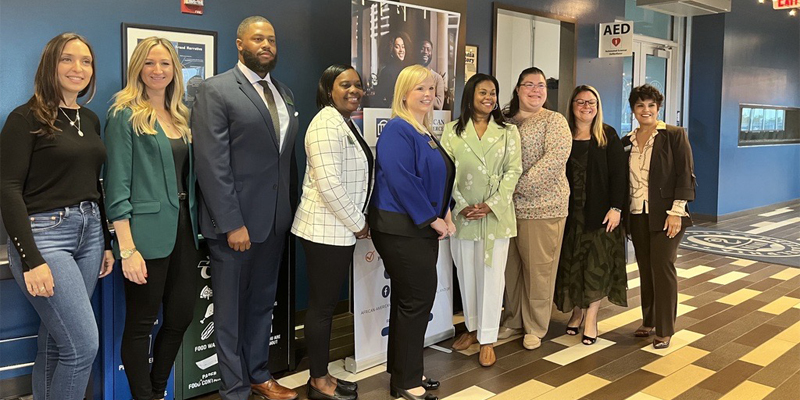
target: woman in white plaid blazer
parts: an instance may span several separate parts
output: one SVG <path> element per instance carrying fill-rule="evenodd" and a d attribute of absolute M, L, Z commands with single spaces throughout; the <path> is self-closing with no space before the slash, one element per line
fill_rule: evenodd
<path fill-rule="evenodd" d="M 310 361 L 310 378 L 308 384 L 308 398 L 324 400 L 338 399 L 355 400 L 357 384 L 331 377 L 327 369 L 332 315 L 343 283 L 347 280 L 357 238 L 366 237 L 369 230 L 364 213 L 372 187 L 373 154 L 350 116 L 360 105 L 363 94 L 361 77 L 350 65 L 331 65 L 323 73 L 318 86 L 316 102 L 320 110 L 309 125 L 305 139 L 307 160 L 301 200 L 291 231 L 299 237 L 305 251 L 309 284 L 309 308 L 306 316 L 305 331 Z"/>

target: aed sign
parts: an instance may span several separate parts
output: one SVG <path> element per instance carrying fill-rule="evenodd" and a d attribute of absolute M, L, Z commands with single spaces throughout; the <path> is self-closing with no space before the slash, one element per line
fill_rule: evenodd
<path fill-rule="evenodd" d="M 777 9 L 781 9 L 800 8 L 800 0 L 773 0 L 773 8 L 777 10 Z"/>
<path fill-rule="evenodd" d="M 600 33 L 598 57 L 602 58 L 607 57 L 623 57 L 632 56 L 633 38 L 633 21 L 618 21 L 611 23 L 603 23 L 599 24 L 599 33 Z"/>

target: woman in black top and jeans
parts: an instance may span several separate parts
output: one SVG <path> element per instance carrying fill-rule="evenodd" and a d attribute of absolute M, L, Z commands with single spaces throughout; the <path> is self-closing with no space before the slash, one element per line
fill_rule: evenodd
<path fill-rule="evenodd" d="M 9 238 L 8 248 L 10 268 L 15 279 L 41 318 L 38 340 L 38 350 L 32 373 L 32 386 L 34 399 L 83 399 L 93 363 L 99 346 L 99 335 L 90 299 L 98 279 L 110 273 L 113 266 L 108 230 L 103 211 L 99 175 L 106 158 L 105 148 L 101 140 L 99 120 L 93 112 L 79 105 L 76 99 L 88 94 L 90 101 L 95 89 L 94 57 L 91 47 L 83 37 L 73 33 L 64 33 L 53 38 L 44 49 L 34 82 L 34 94 L 28 102 L 12 111 L 5 123 L 0 139 L 0 208 Z"/>

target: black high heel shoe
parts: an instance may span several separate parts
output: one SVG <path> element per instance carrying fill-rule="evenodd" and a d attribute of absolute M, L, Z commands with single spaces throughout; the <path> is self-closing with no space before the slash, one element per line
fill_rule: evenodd
<path fill-rule="evenodd" d="M 584 312 L 578 326 L 573 327 L 569 326 L 566 327 L 566 334 L 569 335 L 574 336 L 578 334 L 580 329 L 581 324 L 582 325 L 585 318 L 585 314 Z"/>
<path fill-rule="evenodd" d="M 438 397 L 432 394 L 426 392 L 426 393 L 420 396 L 415 395 L 404 389 L 400 389 L 390 385 L 390 395 L 394 398 L 402 398 L 408 400 L 438 400 Z"/>
<path fill-rule="evenodd" d="M 597 325 L 595 325 L 596 334 L 594 337 L 590 337 L 586 335 L 585 334 L 585 329 L 584 331 L 584 335 L 582 335 L 582 340 L 581 342 L 585 345 L 593 345 L 597 340 L 599 333 L 598 328 L 597 330 Z"/>
<path fill-rule="evenodd" d="M 440 382 L 431 378 L 426 378 L 428 379 L 423 380 L 421 386 L 427 390 L 435 390 L 439 388 L 440 386 Z"/>
<path fill-rule="evenodd" d="M 325 393 L 316 388 L 311 384 L 310 378 L 307 384 L 307 395 L 308 399 L 315 400 L 355 400 L 358 398 L 358 394 L 354 391 L 350 391 L 339 385 L 335 388 L 334 393 L 332 396 Z"/>

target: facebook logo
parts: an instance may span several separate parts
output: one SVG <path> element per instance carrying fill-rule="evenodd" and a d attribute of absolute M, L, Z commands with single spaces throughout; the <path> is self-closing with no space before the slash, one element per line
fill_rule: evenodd
<path fill-rule="evenodd" d="M 376 118 L 376 138 L 380 136 L 384 127 L 388 123 L 389 119 L 387 118 Z"/>
<path fill-rule="evenodd" d="M 383 298 L 387 298 L 390 294 L 390 288 L 387 284 L 386 286 L 384 286 L 381 293 L 383 297 Z"/>

